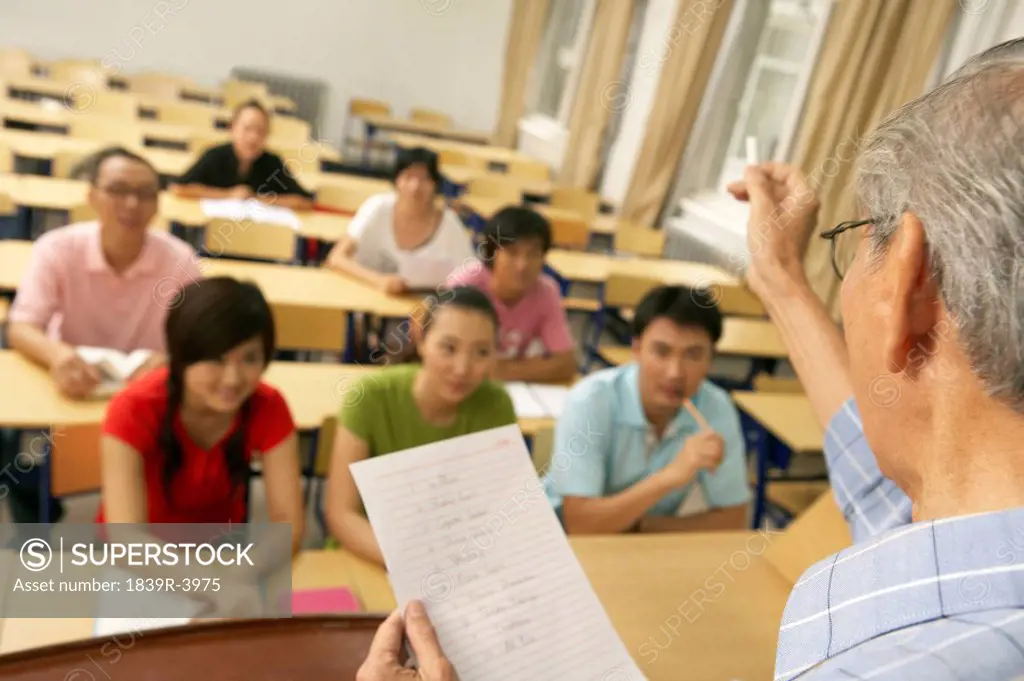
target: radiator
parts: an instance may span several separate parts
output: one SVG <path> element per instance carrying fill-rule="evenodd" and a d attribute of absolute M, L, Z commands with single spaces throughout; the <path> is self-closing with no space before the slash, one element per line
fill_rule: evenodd
<path fill-rule="evenodd" d="M 235 67 L 231 72 L 231 78 L 244 81 L 265 83 L 272 95 L 288 97 L 296 103 L 298 117 L 310 123 L 312 138 L 321 139 L 321 126 L 324 106 L 328 90 L 327 84 L 322 81 L 273 73 L 249 68 Z"/>

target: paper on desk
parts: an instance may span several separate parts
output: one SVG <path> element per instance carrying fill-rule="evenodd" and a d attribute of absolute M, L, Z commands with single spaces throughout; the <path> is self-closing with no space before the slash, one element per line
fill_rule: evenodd
<path fill-rule="evenodd" d="M 301 226 L 301 221 L 292 209 L 265 204 L 255 199 L 202 199 L 199 206 L 206 217 L 233 220 L 250 220 L 255 222 L 285 226 L 298 230 Z"/>
<path fill-rule="evenodd" d="M 350 467 L 383 554 L 396 599 L 402 604 L 414 599 L 423 600 L 442 645 L 462 681 L 511 681 L 515 679 L 574 681 L 640 681 L 644 678 L 616 633 L 572 551 L 544 492 L 517 426 L 506 426 L 359 462 Z"/>
<path fill-rule="evenodd" d="M 687 495 L 676 511 L 676 517 L 687 517 L 704 513 L 709 510 L 709 505 L 703 488 L 698 479 L 693 484 Z"/>
<path fill-rule="evenodd" d="M 161 591 L 151 591 L 130 600 L 125 596 L 110 592 L 103 592 L 99 599 L 98 612 L 94 622 L 94 635 L 98 637 L 116 635 L 188 624 L 200 611 L 199 605 L 183 596 Z M 126 603 L 136 604 L 140 614 L 158 612 L 167 616 L 158 618 L 148 617 L 107 617 L 116 606 L 118 613 L 123 613 Z M 109 569 L 104 575 L 104 581 L 125 583 L 125 581 L 134 577 L 133 573 L 118 569 Z"/>
<path fill-rule="evenodd" d="M 505 389 L 512 401 L 517 418 L 557 418 L 561 415 L 569 389 L 565 387 L 539 384 L 516 382 L 505 383 Z"/>

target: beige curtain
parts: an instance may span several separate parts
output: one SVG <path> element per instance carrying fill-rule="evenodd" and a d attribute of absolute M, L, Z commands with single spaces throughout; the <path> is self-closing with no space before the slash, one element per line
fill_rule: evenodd
<path fill-rule="evenodd" d="M 500 117 L 492 141 L 496 146 L 515 147 L 518 121 L 524 115 L 526 92 L 543 34 L 549 6 L 549 0 L 514 0 L 506 49 L 500 106 Z"/>
<path fill-rule="evenodd" d="M 622 209 L 622 217 L 643 224 L 653 224 L 669 192 L 676 170 L 675 160 L 682 156 L 698 113 L 699 105 L 712 70 L 733 5 L 733 0 L 680 0 L 677 16 L 669 32 L 667 49 L 658 86 L 646 126 L 648 131 L 642 144 Z"/>
<path fill-rule="evenodd" d="M 597 0 L 592 28 L 590 34 L 583 67 L 578 83 L 569 125 L 569 137 L 560 172 L 560 184 L 588 189 L 594 184 L 599 167 L 604 133 L 612 112 L 629 104 L 628 89 L 619 79 L 635 9 L 635 0 Z"/>
<path fill-rule="evenodd" d="M 859 218 L 853 190 L 853 163 L 859 143 L 885 116 L 922 93 L 953 16 L 957 0 L 840 0 L 833 11 L 811 85 L 793 160 L 807 173 L 822 202 L 817 228 L 819 232 L 841 221 Z M 805 258 L 805 268 L 813 288 L 837 319 L 839 283 L 831 267 L 829 245 L 822 239 L 813 238 Z"/>

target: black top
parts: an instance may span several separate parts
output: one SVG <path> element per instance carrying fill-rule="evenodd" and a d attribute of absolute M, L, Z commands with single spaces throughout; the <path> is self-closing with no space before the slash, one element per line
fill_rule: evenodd
<path fill-rule="evenodd" d="M 178 180 L 178 184 L 198 184 L 212 187 L 228 189 L 241 184 L 249 186 L 256 195 L 274 194 L 297 195 L 313 198 L 313 194 L 305 190 L 288 171 L 280 157 L 267 151 L 254 161 L 247 175 L 243 177 L 239 172 L 239 161 L 230 142 L 208 149 Z"/>

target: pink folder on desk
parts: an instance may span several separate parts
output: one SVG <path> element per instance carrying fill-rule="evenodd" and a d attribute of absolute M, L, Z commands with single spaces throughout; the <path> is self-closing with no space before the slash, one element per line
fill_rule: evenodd
<path fill-rule="evenodd" d="M 294 591 L 292 595 L 292 615 L 313 614 L 329 614 L 362 612 L 362 607 L 354 593 L 349 588 L 328 588 L 324 589 L 308 589 Z"/>

